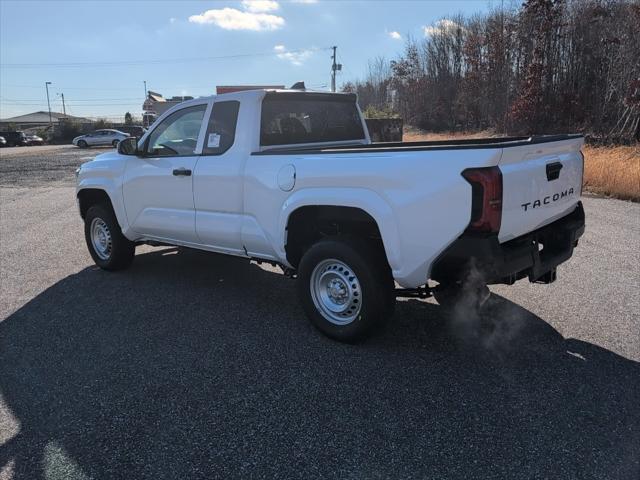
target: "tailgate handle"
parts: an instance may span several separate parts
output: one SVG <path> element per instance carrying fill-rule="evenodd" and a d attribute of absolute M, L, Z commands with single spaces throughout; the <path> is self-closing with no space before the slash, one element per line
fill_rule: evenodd
<path fill-rule="evenodd" d="M 546 165 L 546 174 L 548 181 L 550 181 L 558 179 L 559 177 L 560 172 L 563 167 L 562 163 L 558 162 L 554 162 Z"/>
<path fill-rule="evenodd" d="M 191 176 L 192 172 L 192 171 L 183 167 L 182 167 L 178 169 L 174 169 L 172 173 L 173 173 L 174 176 Z"/>

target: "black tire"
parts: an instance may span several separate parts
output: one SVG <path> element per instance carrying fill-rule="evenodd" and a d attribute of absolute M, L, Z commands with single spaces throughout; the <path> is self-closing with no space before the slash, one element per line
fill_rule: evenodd
<path fill-rule="evenodd" d="M 125 269 L 132 263 L 135 252 L 135 243 L 130 241 L 122 235 L 121 230 L 111 206 L 107 204 L 99 204 L 90 207 L 85 216 L 85 239 L 90 253 L 96 265 L 105 270 L 114 271 Z M 98 252 L 92 241 L 92 229 L 94 225 L 94 219 L 98 225 L 100 220 L 108 231 L 110 238 L 110 247 L 107 252 Z"/>
<path fill-rule="evenodd" d="M 87 142 L 83 140 L 79 140 L 77 144 L 78 147 L 81 148 L 87 148 L 88 146 Z"/>
<path fill-rule="evenodd" d="M 367 242 L 352 237 L 332 237 L 320 241 L 310 247 L 301 259 L 298 270 L 298 288 L 301 303 L 309 319 L 314 326 L 328 337 L 343 342 L 352 343 L 365 339 L 385 325 L 387 320 L 392 316 L 395 304 L 394 282 L 383 251 Z M 314 279 L 327 273 L 333 269 L 337 274 L 340 267 L 334 266 L 341 263 L 345 266 L 346 278 L 351 285 L 352 278 L 356 278 L 357 289 L 349 289 L 349 308 L 358 308 L 354 302 L 359 303 L 359 311 L 355 310 L 356 314 L 352 320 L 341 320 L 349 323 L 339 324 L 331 320 L 321 312 L 323 307 L 317 307 L 316 302 L 321 302 L 317 294 L 315 301 L 312 286 Z M 323 273 L 314 275 L 317 266 Z"/>
<path fill-rule="evenodd" d="M 117 140 L 113 140 L 112 142 L 112 146 L 115 148 L 117 148 L 119 141 Z"/>

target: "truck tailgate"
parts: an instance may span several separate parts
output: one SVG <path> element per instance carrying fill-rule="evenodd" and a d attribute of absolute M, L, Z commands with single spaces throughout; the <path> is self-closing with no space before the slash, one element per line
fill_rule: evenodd
<path fill-rule="evenodd" d="M 499 165 L 503 180 L 502 219 L 498 239 L 502 243 L 542 227 L 573 211 L 580 197 L 583 174 L 583 157 L 580 151 L 583 141 L 583 137 L 570 137 L 562 140 L 504 148 Z"/>

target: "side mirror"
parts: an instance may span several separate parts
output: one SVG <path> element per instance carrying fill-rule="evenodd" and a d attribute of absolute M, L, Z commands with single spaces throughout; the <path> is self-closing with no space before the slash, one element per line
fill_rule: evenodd
<path fill-rule="evenodd" d="M 138 155 L 139 153 L 137 146 L 138 141 L 138 137 L 129 137 L 122 140 L 118 143 L 117 152 L 123 155 Z"/>

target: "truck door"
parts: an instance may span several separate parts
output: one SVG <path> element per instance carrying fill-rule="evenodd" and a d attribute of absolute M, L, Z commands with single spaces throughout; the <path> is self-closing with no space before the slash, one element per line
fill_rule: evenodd
<path fill-rule="evenodd" d="M 192 104 L 174 112 L 159 123 L 148 136 L 143 147 L 143 155 L 139 157 L 128 157 L 123 188 L 124 202 L 128 220 L 133 230 L 146 237 L 163 240 L 174 240 L 180 242 L 199 243 L 195 232 L 195 214 L 193 196 L 193 172 L 198 158 L 197 151 L 198 140 L 207 103 Z"/>
<path fill-rule="evenodd" d="M 243 251 L 240 236 L 243 192 L 242 167 L 245 156 L 242 143 L 236 136 L 236 128 L 240 111 L 240 102 L 234 100 L 214 102 L 205 132 L 202 153 L 197 163 L 194 174 L 194 190 L 193 195 L 196 213 L 196 230 L 200 243 L 221 252 L 240 255 Z"/>

